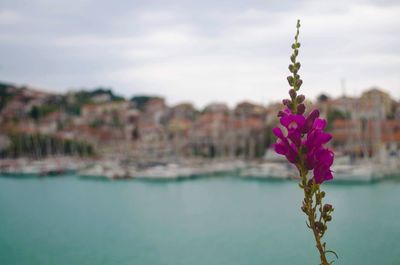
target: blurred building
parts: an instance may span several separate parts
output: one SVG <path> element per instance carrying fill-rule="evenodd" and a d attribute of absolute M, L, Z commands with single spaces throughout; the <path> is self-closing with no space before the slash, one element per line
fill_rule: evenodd
<path fill-rule="evenodd" d="M 80 141 L 89 144 L 101 154 L 115 154 L 145 161 L 158 161 L 194 157 L 255 159 L 263 156 L 266 150 L 275 139 L 271 132 L 273 127 L 278 124 L 277 114 L 283 107 L 281 103 L 274 103 L 264 106 L 246 101 L 240 102 L 232 110 L 224 103 L 213 103 L 206 106 L 201 112 L 189 103 L 181 103 L 174 106 L 168 106 L 163 97 L 139 96 L 126 100 L 113 94 L 109 89 L 98 89 L 91 91 L 68 92 L 64 95 L 45 93 L 31 88 L 1 85 L 1 95 L 0 116 L 1 134 L 6 138 L 10 135 L 23 134 L 24 141 L 18 144 L 26 145 L 26 141 L 33 145 L 30 136 L 39 137 L 44 136 L 45 141 L 61 144 L 65 141 Z M 339 153 L 348 154 L 355 157 L 371 157 L 383 152 L 396 152 L 400 147 L 400 103 L 391 98 L 389 94 L 378 88 L 370 88 L 357 98 L 345 96 L 334 98 L 324 95 L 319 96 L 315 105 L 310 101 L 306 101 L 307 112 L 316 107 L 320 108 L 321 116 L 328 119 L 328 129 L 333 135 L 332 147 Z"/>

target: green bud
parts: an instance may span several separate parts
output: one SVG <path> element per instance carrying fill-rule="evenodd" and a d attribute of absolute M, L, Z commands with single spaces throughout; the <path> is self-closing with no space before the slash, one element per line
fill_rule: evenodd
<path fill-rule="evenodd" d="M 328 215 L 325 217 L 325 221 L 328 222 L 332 220 L 332 217 L 329 215 Z"/>
<path fill-rule="evenodd" d="M 287 79 L 290 86 L 294 85 L 293 84 L 293 80 L 294 80 L 292 76 L 288 76 Z"/>
<path fill-rule="evenodd" d="M 316 197 L 316 203 L 317 205 L 321 204 L 321 198 L 317 192 Z"/>
<path fill-rule="evenodd" d="M 297 103 L 303 103 L 305 99 L 305 96 L 303 95 L 298 95 L 296 99 Z"/>

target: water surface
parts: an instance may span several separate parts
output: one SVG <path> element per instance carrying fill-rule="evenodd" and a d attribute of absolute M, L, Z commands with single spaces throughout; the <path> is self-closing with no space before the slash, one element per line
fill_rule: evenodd
<path fill-rule="evenodd" d="M 175 182 L 119 181 L 93 181 L 68 176 L 57 178 L 32 178 L 26 179 L 0 178 L 0 264 L 11 265 L 72 265 L 98 264 L 113 265 L 131 264 L 146 265 L 285 265 L 292 264 L 307 265 L 318 264 L 318 259 L 310 231 L 306 230 L 305 217 L 300 211 L 301 191 L 294 182 L 251 181 L 228 177 L 208 178 Z M 366 185 L 327 185 L 328 199 L 335 206 L 334 219 L 327 232 L 328 246 L 339 253 L 339 260 L 334 264 L 391 265 L 400 265 L 400 182 L 387 181 Z"/>

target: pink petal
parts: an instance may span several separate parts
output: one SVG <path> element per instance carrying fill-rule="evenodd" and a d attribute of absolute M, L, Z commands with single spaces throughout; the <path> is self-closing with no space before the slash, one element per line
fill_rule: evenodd
<path fill-rule="evenodd" d="M 305 121 L 305 120 L 304 116 L 300 115 L 288 115 L 286 116 L 285 116 L 280 119 L 280 123 L 289 130 L 294 130 L 296 129 L 301 130 L 304 125 Z"/>
<path fill-rule="evenodd" d="M 273 128 L 272 132 L 273 130 L 273 132 L 278 138 L 283 139 L 284 139 L 284 136 L 282 130 L 278 127 L 274 127 L 276 128 Z"/>
<path fill-rule="evenodd" d="M 286 145 L 281 142 L 274 144 L 273 145 L 274 149 L 276 153 L 283 155 L 286 155 L 288 151 L 288 149 Z"/>
<path fill-rule="evenodd" d="M 317 118 L 314 122 L 314 126 L 313 124 L 314 129 L 320 130 L 324 130 L 325 128 L 327 123 L 325 119 L 323 119 Z"/>

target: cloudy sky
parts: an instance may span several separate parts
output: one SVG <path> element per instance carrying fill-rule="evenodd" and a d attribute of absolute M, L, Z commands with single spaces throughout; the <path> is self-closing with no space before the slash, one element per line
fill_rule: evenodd
<path fill-rule="evenodd" d="M 303 91 L 308 97 L 314 97 L 323 91 L 333 96 L 343 94 L 354 95 L 371 86 L 382 87 L 396 98 L 400 99 L 400 1 L 339 0 L 333 1 L 289 1 L 285 0 L 259 1 L 165 1 L 133 0 L 111 1 L 89 0 L 0 0 L 0 80 L 20 84 L 28 84 L 48 90 L 61 92 L 74 88 L 103 86 L 110 87 L 122 95 L 149 94 L 164 95 L 171 104 L 183 101 L 191 101 L 200 107 L 211 101 L 224 101 L 230 104 L 246 99 L 265 104 L 283 97 L 287 90 L 286 78 L 291 44 L 295 30 L 296 18 L 302 19 L 300 60 L 302 64 L 301 74 L 304 80 Z M 344 80 L 344 90 L 340 80 Z"/>

